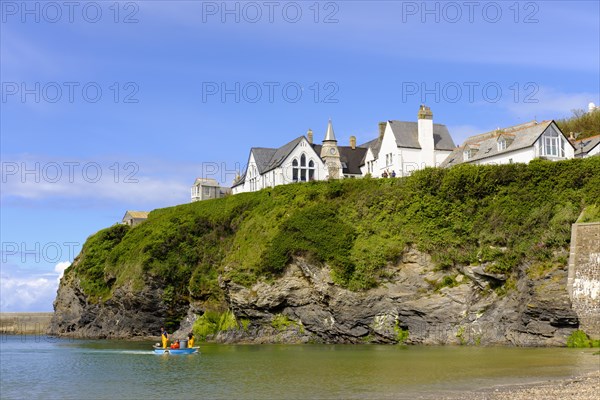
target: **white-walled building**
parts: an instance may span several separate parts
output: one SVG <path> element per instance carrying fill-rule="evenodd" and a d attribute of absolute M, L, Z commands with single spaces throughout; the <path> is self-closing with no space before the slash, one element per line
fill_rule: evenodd
<path fill-rule="evenodd" d="M 573 158 L 575 149 L 554 121 L 550 120 L 541 122 L 534 121 L 469 137 L 464 143 L 450 154 L 441 166 L 448 167 L 466 162 L 476 164 L 492 164 L 527 163 L 536 158 L 542 158 L 552 160 L 563 160 Z"/>
<path fill-rule="evenodd" d="M 317 180 L 337 179 L 362 176 L 360 166 L 367 149 L 363 147 L 356 146 L 356 139 L 352 136 L 350 140 L 350 146 L 338 146 L 331 121 L 329 121 L 324 139 L 321 145 L 313 144 L 313 132 L 309 130 L 306 137 L 302 135 L 278 148 L 269 148 L 255 147 L 250 150 L 246 171 L 232 185 L 232 194 L 257 191 L 268 187 L 297 182 L 305 182 Z"/>
<path fill-rule="evenodd" d="M 421 105 L 418 114 L 418 122 L 411 122 L 391 120 L 379 123 L 379 137 L 363 145 L 368 148 L 361 170 L 363 175 L 370 174 L 375 177 L 388 176 L 406 176 L 417 170 L 427 167 L 439 166 L 454 149 L 455 145 L 445 125 L 433 123 L 433 115 L 429 107 Z"/>
<path fill-rule="evenodd" d="M 575 157 L 582 158 L 589 157 L 597 155 L 600 155 L 600 134 L 595 136 L 586 138 L 585 139 L 577 140 L 573 143 L 575 148 Z"/>
<path fill-rule="evenodd" d="M 191 189 L 191 200 L 192 202 L 205 200 L 210 199 L 221 198 L 230 193 L 231 193 L 231 189 L 221 187 L 218 182 L 214 179 L 210 178 L 197 178 L 194 183 Z"/>

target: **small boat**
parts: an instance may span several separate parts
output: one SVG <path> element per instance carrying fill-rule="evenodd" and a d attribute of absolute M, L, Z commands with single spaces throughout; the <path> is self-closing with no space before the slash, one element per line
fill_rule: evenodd
<path fill-rule="evenodd" d="M 154 346 L 154 353 L 157 354 L 171 354 L 175 355 L 188 354 L 193 354 L 198 353 L 198 351 L 199 347 L 185 348 L 171 349 L 173 348 L 165 348 Z"/>

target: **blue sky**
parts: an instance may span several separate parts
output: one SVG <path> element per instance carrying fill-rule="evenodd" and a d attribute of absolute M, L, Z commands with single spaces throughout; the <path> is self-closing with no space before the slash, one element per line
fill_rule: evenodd
<path fill-rule="evenodd" d="M 148 210 L 189 202 L 189 189 L 195 177 L 208 176 L 229 185 L 237 170 L 243 170 L 250 146 L 277 147 L 313 128 L 316 141 L 323 138 L 328 118 L 332 118 L 338 142 L 345 143 L 354 134 L 361 144 L 377 136 L 377 122 L 392 119 L 414 121 L 421 102 L 431 106 L 435 122 L 447 125 L 457 145 L 470 135 L 535 119 L 556 119 L 570 116 L 572 109 L 586 109 L 589 102 L 600 103 L 600 10 L 598 1 L 415 2 L 389 1 L 206 2 L 198 1 L 73 2 L 1 1 L 0 72 L 2 85 L 0 118 L 2 171 L 1 222 L 2 249 L 0 311 L 50 311 L 61 272 L 71 262 L 89 235 L 120 220 L 126 210 Z"/>

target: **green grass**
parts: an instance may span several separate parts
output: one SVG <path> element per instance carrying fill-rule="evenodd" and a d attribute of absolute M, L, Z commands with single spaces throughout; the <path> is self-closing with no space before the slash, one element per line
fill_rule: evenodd
<path fill-rule="evenodd" d="M 586 333 L 580 330 L 575 330 L 567 339 L 567 347 L 574 348 L 581 348 L 600 347 L 600 340 L 594 340 L 589 338 Z"/>
<path fill-rule="evenodd" d="M 581 215 L 577 221 L 579 223 L 600 222 L 600 206 L 597 204 L 591 204 L 584 209 Z"/>
<path fill-rule="evenodd" d="M 207 337 L 217 334 L 218 332 L 239 329 L 239 326 L 233 312 L 228 310 L 224 312 L 207 311 L 195 321 L 192 329 L 195 336 L 203 341 L 207 339 Z"/>
<path fill-rule="evenodd" d="M 359 179 L 286 185 L 260 191 L 151 211 L 147 221 L 133 228 L 118 225 L 102 230 L 88 238 L 80 255 L 66 273 L 68 277 L 79 280 L 86 295 L 95 302 L 109 299 L 116 288 L 128 285 L 139 290 L 151 283 L 164 289 L 163 300 L 174 323 L 185 315 L 189 301 L 199 301 L 224 307 L 224 295 L 218 281 L 219 277 L 248 287 L 260 279 L 273 279 L 281 275 L 286 265 L 296 256 L 303 256 L 317 265 L 329 265 L 336 284 L 357 291 L 375 287 L 387 277 L 386 265 L 398 263 L 409 245 L 429 254 L 439 270 L 450 270 L 455 266 L 487 262 L 489 271 L 510 274 L 524 261 L 545 266 L 560 264 L 570 239 L 570 226 L 585 207 L 597 209 L 600 196 L 600 156 L 561 162 L 536 160 L 527 165 L 476 166 L 467 164 L 448 169 L 427 169 L 416 172 L 408 178 L 390 179 Z M 456 284 L 448 279 L 440 287 Z"/>

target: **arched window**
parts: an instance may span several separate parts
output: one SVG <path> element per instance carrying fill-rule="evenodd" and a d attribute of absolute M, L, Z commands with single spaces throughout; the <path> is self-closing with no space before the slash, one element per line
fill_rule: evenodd
<path fill-rule="evenodd" d="M 304 153 L 301 155 L 300 162 L 300 181 L 305 182 L 307 181 L 307 176 L 306 161 L 306 157 Z"/>
<path fill-rule="evenodd" d="M 315 170 L 314 161 L 312 160 L 310 160 L 308 166 L 308 180 L 310 181 L 314 180 L 314 176 Z"/>
<path fill-rule="evenodd" d="M 298 163 L 297 159 L 293 159 L 292 164 L 293 176 L 292 178 L 293 182 L 297 182 L 298 180 Z"/>

